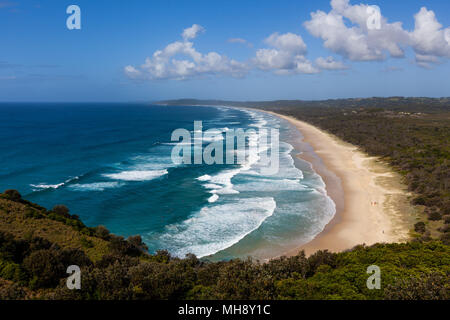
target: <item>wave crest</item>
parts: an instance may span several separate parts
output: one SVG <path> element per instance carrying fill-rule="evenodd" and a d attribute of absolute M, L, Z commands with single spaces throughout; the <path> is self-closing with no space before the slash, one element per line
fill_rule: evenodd
<path fill-rule="evenodd" d="M 147 181 L 152 180 L 165 175 L 169 173 L 167 169 L 162 169 L 164 170 L 141 170 L 143 171 L 137 170 L 123 171 L 118 173 L 104 174 L 103 175 L 103 176 L 114 180 L 131 181 Z"/>

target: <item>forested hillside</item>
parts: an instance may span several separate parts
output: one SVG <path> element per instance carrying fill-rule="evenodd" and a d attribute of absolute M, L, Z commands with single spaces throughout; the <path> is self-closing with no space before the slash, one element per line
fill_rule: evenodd
<path fill-rule="evenodd" d="M 152 255 L 146 253 L 146 247 L 138 236 L 125 239 L 111 234 L 103 227 L 88 228 L 64 206 L 56 206 L 51 211 L 22 199 L 17 191 L 9 190 L 0 196 L 0 299 L 191 299 L 449 299 L 450 247 L 438 241 L 424 242 L 420 240 L 405 244 L 379 244 L 371 247 L 359 246 L 343 253 L 318 252 L 307 258 L 302 251 L 297 256 L 275 259 L 267 263 L 248 260 L 236 260 L 220 262 L 209 262 L 190 255 L 183 259 L 172 257 L 164 250 Z M 70 290 L 66 287 L 67 269 L 69 265 L 81 266 L 81 290 Z M 368 276 L 367 267 L 371 265 L 378 265 L 381 271 L 381 289 L 368 290 L 366 283 Z"/>

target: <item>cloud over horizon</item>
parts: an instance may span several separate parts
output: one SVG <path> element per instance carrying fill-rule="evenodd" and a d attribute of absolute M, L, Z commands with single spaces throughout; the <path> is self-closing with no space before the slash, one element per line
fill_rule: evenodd
<path fill-rule="evenodd" d="M 350 4 L 350 0 L 331 0 L 329 13 L 319 10 L 311 13 L 311 19 L 301 23 L 308 33 L 322 40 L 323 47 L 335 55 L 342 57 L 342 62 L 332 56 L 316 58 L 312 61 L 307 58 L 307 46 L 301 35 L 291 32 L 282 33 L 274 32 L 264 40 L 265 48 L 257 48 L 251 58 L 243 63 L 213 51 L 204 54 L 196 50 L 193 41 L 200 34 L 206 31 L 200 24 L 194 24 L 181 32 L 182 40 L 169 43 L 164 49 L 155 51 L 141 66 L 128 65 L 124 69 L 125 74 L 132 79 L 157 80 L 161 79 L 184 80 L 201 76 L 220 76 L 243 77 L 252 71 L 269 72 L 279 75 L 306 74 L 315 74 L 326 71 L 343 70 L 350 68 L 349 62 L 362 62 L 385 61 L 390 58 L 399 59 L 406 58 L 406 49 L 411 48 L 415 55 L 415 62 L 419 67 L 431 68 L 450 59 L 450 27 L 444 28 L 433 11 L 423 7 L 414 15 L 414 30 L 404 30 L 402 22 L 389 22 L 378 7 L 365 4 Z M 230 38 L 227 42 L 243 44 L 252 47 L 250 42 L 242 38 Z M 379 26 L 373 29 L 369 23 L 376 13 Z"/>

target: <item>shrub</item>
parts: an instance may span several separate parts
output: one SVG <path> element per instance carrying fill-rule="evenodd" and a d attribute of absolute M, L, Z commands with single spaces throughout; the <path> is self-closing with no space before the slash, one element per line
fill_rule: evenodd
<path fill-rule="evenodd" d="M 52 210 L 52 211 L 58 215 L 60 215 L 64 217 L 68 218 L 70 217 L 69 210 L 65 205 L 55 205 Z"/>
<path fill-rule="evenodd" d="M 421 234 L 425 233 L 426 229 L 426 226 L 424 222 L 419 222 L 415 224 L 414 227 L 415 232 L 421 233 Z"/>
<path fill-rule="evenodd" d="M 25 217 L 28 218 L 40 219 L 44 217 L 42 214 L 35 210 L 28 208 L 25 211 Z"/>
<path fill-rule="evenodd" d="M 1 284 L 0 282 L 0 300 L 17 300 L 25 298 L 26 294 L 25 290 L 18 284 L 16 283 L 3 282 L 3 280 Z"/>
<path fill-rule="evenodd" d="M 438 273 L 433 273 L 419 277 L 413 277 L 406 279 L 398 280 L 393 284 L 387 286 L 384 291 L 386 299 L 391 300 L 436 300 L 441 299 L 445 300 L 450 299 L 448 283 L 448 278 Z"/>
<path fill-rule="evenodd" d="M 88 266 L 93 264 L 87 257 L 83 251 L 77 249 L 61 250 L 54 246 L 51 247 L 53 248 L 34 251 L 27 257 L 23 260 L 23 266 L 30 276 L 30 288 L 47 288 L 54 287 L 59 283 L 60 279 L 67 277 L 66 270 L 69 265 Z"/>
<path fill-rule="evenodd" d="M 123 255 L 137 256 L 141 255 L 142 251 L 137 247 L 124 239 L 123 237 L 119 236 L 111 236 L 109 247 L 112 252 L 116 254 Z"/>
<path fill-rule="evenodd" d="M 447 232 L 447 233 L 442 234 L 440 239 L 441 239 L 442 242 L 447 245 L 450 245 L 450 233 Z"/>
<path fill-rule="evenodd" d="M 291 257 L 281 257 L 278 259 L 270 260 L 267 264 L 263 265 L 263 269 L 276 279 L 291 277 L 295 274 L 299 275 L 301 277 L 306 277 L 306 276 L 310 269 L 310 266 L 303 250 L 295 256 Z"/>
<path fill-rule="evenodd" d="M 308 276 L 312 276 L 317 270 L 320 266 L 326 266 L 335 267 L 336 265 L 336 254 L 332 253 L 327 250 L 323 251 L 318 251 L 312 255 L 308 258 L 309 267 L 309 271 L 307 275 Z"/>
<path fill-rule="evenodd" d="M 422 236 L 420 239 L 422 241 L 427 242 L 432 240 L 431 234 L 430 231 L 426 231 Z"/>
<path fill-rule="evenodd" d="M 428 216 L 428 219 L 433 221 L 437 221 L 442 219 L 442 215 L 439 213 L 438 208 L 434 207 L 430 208 L 427 208 L 425 211 L 425 212 Z"/>
<path fill-rule="evenodd" d="M 27 278 L 23 271 L 17 263 L 5 261 L 0 261 L 0 278 L 11 280 L 17 282 L 22 281 Z"/>
<path fill-rule="evenodd" d="M 32 238 L 28 240 L 29 247 L 29 251 L 28 254 L 34 251 L 40 250 L 43 249 L 49 249 L 52 247 L 52 243 L 46 239 L 39 237 L 32 237 Z"/>
<path fill-rule="evenodd" d="M 450 224 L 450 215 L 446 215 L 442 217 L 443 219 L 445 224 Z"/>
<path fill-rule="evenodd" d="M 419 196 L 415 198 L 412 201 L 413 204 L 416 205 L 424 205 L 426 204 L 426 200 L 425 196 Z"/>
<path fill-rule="evenodd" d="M 92 248 L 94 247 L 94 243 L 90 240 L 87 238 L 83 236 L 80 240 L 81 244 L 84 248 Z"/>
<path fill-rule="evenodd" d="M 62 264 L 67 267 L 71 265 L 77 265 L 80 267 L 88 267 L 93 265 L 92 261 L 88 258 L 84 251 L 83 251 L 79 249 L 68 249 L 64 250 L 60 250 L 59 253 L 59 258 Z"/>
<path fill-rule="evenodd" d="M 22 240 L 15 240 L 13 236 L 8 233 L 0 232 L 0 260 L 2 259 L 6 260 L 10 260 L 14 262 L 19 263 L 23 260 L 23 258 L 27 253 L 29 249 L 29 245 L 26 241 Z"/>
<path fill-rule="evenodd" d="M 57 285 L 59 281 L 65 274 L 65 270 L 64 266 L 61 262 L 57 251 L 50 249 L 45 249 L 33 252 L 23 261 L 23 265 L 25 269 L 29 274 L 32 279 L 30 283 L 30 287 L 34 288 L 38 288 L 53 287 Z"/>
<path fill-rule="evenodd" d="M 7 189 L 9 190 L 4 191 L 4 193 L 7 197 L 9 199 L 13 201 L 18 201 L 22 198 L 20 193 L 16 190 L 12 189 Z"/>
<path fill-rule="evenodd" d="M 104 226 L 100 225 L 95 228 L 95 236 L 96 236 L 105 240 L 107 240 L 109 239 L 110 231 Z"/>
<path fill-rule="evenodd" d="M 130 244 L 134 246 L 144 252 L 148 251 L 148 249 L 147 245 L 143 242 L 141 236 L 139 235 L 135 235 L 137 236 L 130 236 L 127 240 Z"/>
<path fill-rule="evenodd" d="M 433 212 L 429 214 L 429 220 L 436 221 L 441 220 L 442 218 L 441 214 L 439 212 L 435 211 L 433 211 Z"/>
<path fill-rule="evenodd" d="M 164 263 L 168 263 L 172 258 L 170 254 L 167 250 L 157 250 L 156 254 L 152 256 L 152 260 Z"/>

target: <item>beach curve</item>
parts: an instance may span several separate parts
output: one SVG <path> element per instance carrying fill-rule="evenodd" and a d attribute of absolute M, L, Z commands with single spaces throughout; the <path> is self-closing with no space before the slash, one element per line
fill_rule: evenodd
<path fill-rule="evenodd" d="M 368 156 L 353 145 L 349 144 L 326 132 L 310 124 L 292 117 L 264 110 L 257 109 L 288 121 L 300 131 L 303 137 L 300 158 L 310 163 L 313 169 L 321 176 L 325 183 L 327 192 L 336 204 L 336 214 L 329 224 L 311 241 L 285 253 L 287 256 L 295 255 L 302 249 L 308 255 L 320 250 L 328 250 L 332 252 L 340 252 L 361 244 L 371 245 L 377 243 L 383 243 L 404 242 L 410 239 L 409 231 L 412 227 L 415 210 L 409 202 L 407 188 L 401 181 L 401 177 L 377 158 Z"/>

